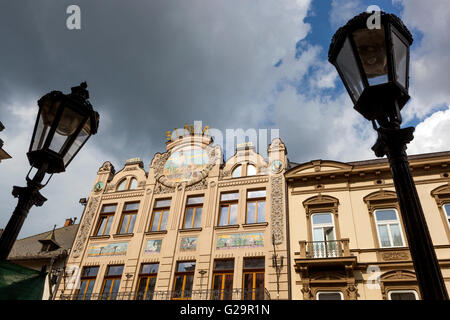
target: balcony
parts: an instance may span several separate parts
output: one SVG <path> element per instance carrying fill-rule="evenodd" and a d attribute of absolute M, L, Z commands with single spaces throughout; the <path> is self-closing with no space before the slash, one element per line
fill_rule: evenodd
<path fill-rule="evenodd" d="M 134 292 L 130 291 L 126 292 L 115 292 L 107 294 L 94 293 L 82 295 L 74 294 L 61 294 L 59 297 L 60 300 L 270 300 L 270 295 L 267 289 L 243 289 L 221 290 L 196 290 L 180 292 L 181 291 L 153 291 L 145 293 L 141 292 Z"/>
<path fill-rule="evenodd" d="M 299 241 L 300 251 L 295 253 L 296 257 L 295 259 L 296 267 L 300 268 L 306 266 L 311 266 L 315 265 L 320 266 L 347 265 L 349 264 L 354 265 L 356 262 L 356 257 L 350 254 L 349 239 L 340 239 L 342 240 L 326 241 Z"/>

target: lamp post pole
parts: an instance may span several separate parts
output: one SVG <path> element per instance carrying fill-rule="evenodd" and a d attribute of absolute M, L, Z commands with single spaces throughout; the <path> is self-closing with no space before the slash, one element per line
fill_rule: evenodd
<path fill-rule="evenodd" d="M 434 248 L 419 198 L 411 173 L 409 163 L 406 152 L 406 145 L 413 140 L 414 127 L 410 127 L 401 129 L 399 125 L 393 128 L 387 128 L 381 127 L 377 129 L 378 135 L 378 139 L 372 149 L 378 157 L 382 157 L 386 155 L 389 161 L 391 171 L 398 199 L 414 267 L 422 298 L 428 300 L 448 300 L 448 296 L 437 257 Z"/>
<path fill-rule="evenodd" d="M 47 199 L 40 194 L 39 190 L 43 187 L 41 183 L 45 175 L 47 166 L 44 164 L 37 172 L 32 180 L 27 177 L 27 187 L 20 187 L 14 186 L 13 188 L 12 195 L 18 199 L 18 203 L 7 225 L 0 238 L 0 261 L 5 261 L 7 258 L 16 240 L 26 218 L 32 206 L 42 206 Z"/>

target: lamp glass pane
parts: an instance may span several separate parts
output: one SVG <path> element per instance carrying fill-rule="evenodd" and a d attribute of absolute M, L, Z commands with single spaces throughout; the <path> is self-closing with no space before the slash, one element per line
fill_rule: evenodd
<path fill-rule="evenodd" d="M 77 152 L 83 145 L 85 141 L 89 138 L 90 134 L 90 126 L 88 125 L 89 121 L 88 119 L 88 121 L 84 127 L 79 133 L 77 137 L 74 142 L 65 155 L 63 159 L 64 163 L 65 167 L 66 166 Z"/>
<path fill-rule="evenodd" d="M 55 152 L 59 153 L 63 150 L 64 145 L 71 135 L 73 135 L 78 127 L 82 123 L 83 117 L 71 109 L 66 107 L 64 109 L 58 124 L 53 138 L 50 145 L 50 149 Z"/>
<path fill-rule="evenodd" d="M 364 89 L 363 82 L 359 71 L 357 62 L 352 49 L 349 39 L 347 38 L 344 43 L 342 48 L 337 57 L 336 63 L 343 77 L 342 81 L 343 80 L 347 86 L 351 96 L 353 103 L 357 101 L 361 95 Z"/>
<path fill-rule="evenodd" d="M 44 113 L 40 112 L 37 126 L 32 147 L 30 151 L 40 150 L 43 146 L 47 137 L 51 124 L 49 125 L 48 123 L 44 122 L 43 114 Z"/>
<path fill-rule="evenodd" d="M 408 46 L 397 36 L 397 32 L 394 32 L 395 27 L 392 27 L 393 30 L 391 31 L 392 35 L 392 42 L 394 54 L 394 58 L 395 72 L 396 80 L 406 89 L 407 83 L 406 85 L 407 79 L 407 64 Z"/>
<path fill-rule="evenodd" d="M 354 41 L 367 78 L 370 86 L 389 82 L 388 81 L 388 68 L 386 48 L 385 33 L 384 26 L 379 29 L 375 29 L 371 30 L 366 28 L 354 31 L 353 34 Z"/>

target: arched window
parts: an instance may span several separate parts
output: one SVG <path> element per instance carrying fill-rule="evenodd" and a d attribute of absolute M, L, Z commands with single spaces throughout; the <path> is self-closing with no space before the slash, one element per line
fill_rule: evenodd
<path fill-rule="evenodd" d="M 132 178 L 130 184 L 129 190 L 133 190 L 137 188 L 138 184 L 137 180 L 134 178 Z"/>
<path fill-rule="evenodd" d="M 125 190 L 126 183 L 126 179 L 124 179 L 118 184 L 117 191 L 121 191 Z"/>
<path fill-rule="evenodd" d="M 252 176 L 256 175 L 256 171 L 257 171 L 255 166 L 251 164 L 248 164 L 247 169 L 247 176 Z"/>
<path fill-rule="evenodd" d="M 235 168 L 232 173 L 232 177 L 234 178 L 241 177 L 242 175 L 242 167 L 243 166 L 239 165 L 236 167 Z"/>

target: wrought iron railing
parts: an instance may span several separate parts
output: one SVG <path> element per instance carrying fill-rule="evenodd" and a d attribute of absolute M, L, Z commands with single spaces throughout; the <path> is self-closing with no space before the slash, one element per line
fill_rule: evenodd
<path fill-rule="evenodd" d="M 337 258 L 346 256 L 350 256 L 349 245 L 349 239 L 341 239 L 343 240 L 323 241 L 309 241 L 311 242 L 304 241 L 300 241 L 300 257 L 309 259 L 320 258 Z"/>
<path fill-rule="evenodd" d="M 61 294 L 59 297 L 60 300 L 182 300 L 186 299 L 195 300 L 270 300 L 270 295 L 267 289 L 263 288 L 264 289 L 243 289 L 221 290 L 208 290 L 176 291 L 161 291 L 135 292 L 131 291 L 106 293 L 100 294 L 102 293 L 70 294 Z"/>

